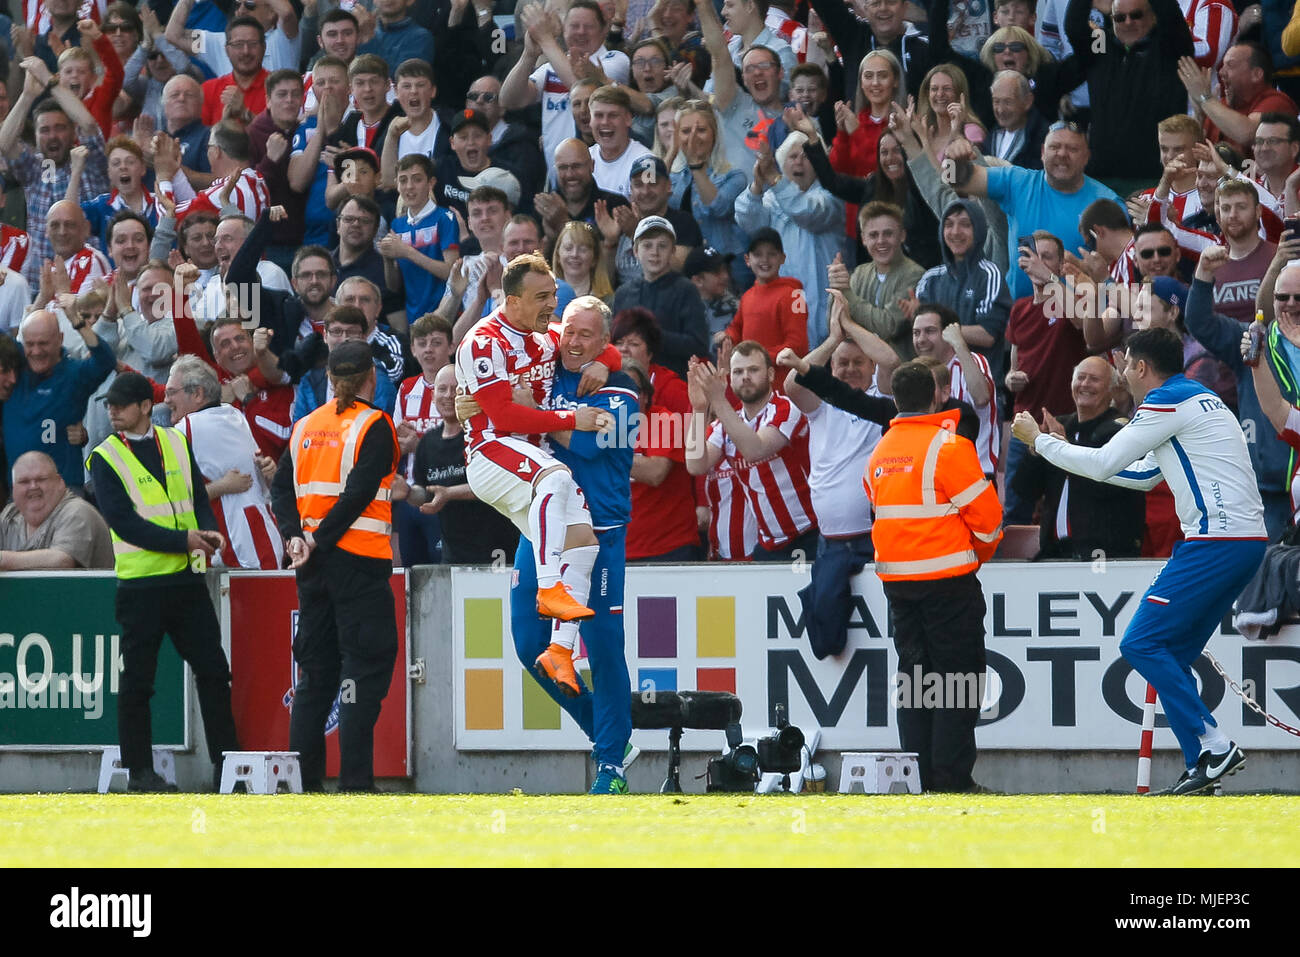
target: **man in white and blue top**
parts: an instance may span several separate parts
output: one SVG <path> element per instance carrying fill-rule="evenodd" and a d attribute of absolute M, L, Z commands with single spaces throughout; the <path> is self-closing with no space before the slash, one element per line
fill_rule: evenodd
<path fill-rule="evenodd" d="M 1028 413 L 1017 414 L 1012 432 L 1053 465 L 1096 481 L 1149 490 L 1165 479 L 1172 490 L 1185 537 L 1142 598 L 1120 644 L 1121 654 L 1157 691 L 1169 723 L 1184 752 L 1187 769 L 1167 794 L 1192 794 L 1204 791 L 1245 765 L 1245 754 L 1220 729 L 1199 695 L 1191 668 L 1226 612 L 1260 566 L 1267 543 L 1262 504 L 1242 429 L 1233 414 L 1209 389 L 1183 376 L 1182 344 L 1176 333 L 1165 329 L 1147 329 L 1128 338 L 1125 378 L 1138 406 L 1131 421 L 1101 448 L 1084 448 L 1041 432 Z"/>

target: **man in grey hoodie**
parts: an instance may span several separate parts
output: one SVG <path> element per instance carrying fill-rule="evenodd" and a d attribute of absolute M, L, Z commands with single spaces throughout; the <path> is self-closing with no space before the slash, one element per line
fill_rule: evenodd
<path fill-rule="evenodd" d="M 1002 382 L 1006 371 L 1006 349 L 1004 337 L 1012 300 L 1001 269 L 982 255 L 987 232 L 987 223 L 979 203 L 972 199 L 956 199 L 946 206 L 940 219 L 940 243 L 944 264 L 926 271 L 916 285 L 916 299 L 944 304 L 958 315 L 964 340 L 972 351 L 984 356 L 990 367 L 994 382 Z"/>

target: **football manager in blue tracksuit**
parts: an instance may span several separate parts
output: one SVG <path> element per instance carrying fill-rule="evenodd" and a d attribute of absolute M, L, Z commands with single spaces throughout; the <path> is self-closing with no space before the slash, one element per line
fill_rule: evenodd
<path fill-rule="evenodd" d="M 566 698 L 553 681 L 540 681 L 543 687 L 574 719 L 594 743 L 597 775 L 590 793 L 627 793 L 624 766 L 631 731 L 630 680 L 625 657 L 623 614 L 626 528 L 631 512 L 630 478 L 639 394 L 634 381 L 624 373 L 614 372 L 600 390 L 579 400 L 578 389 L 583 367 L 596 358 L 609 342 L 610 310 L 600 299 L 588 296 L 573 300 L 564 311 L 557 372 L 550 396 L 553 409 L 590 405 L 610 411 L 616 423 L 614 434 L 575 431 L 550 435 L 555 457 L 570 468 L 585 497 L 599 545 L 587 603 L 596 616 L 581 623 L 580 631 L 592 669 L 594 692 L 584 684 L 579 698 Z M 516 651 L 531 674 L 535 660 L 549 646 L 551 628 L 567 624 L 538 616 L 536 604 L 537 580 L 533 549 L 522 537 L 516 555 L 511 597 L 511 621 Z"/>
<path fill-rule="evenodd" d="M 1142 598 L 1120 644 L 1121 653 L 1156 690 L 1170 725 L 1182 748 L 1188 769 L 1166 794 L 1200 794 L 1245 765 L 1245 753 L 1221 731 L 1199 695 L 1191 667 L 1237 596 L 1253 577 L 1262 560 L 1267 542 L 1262 503 L 1240 423 L 1220 399 L 1199 383 L 1184 377 L 1180 336 L 1168 329 L 1148 329 L 1133 334 L 1128 341 L 1124 376 L 1138 406 L 1131 421 L 1101 448 L 1079 447 L 1041 431 L 1027 412 L 1015 416 L 1013 433 L 1051 464 L 1089 479 L 1146 490 L 1165 480 L 1170 486 L 1185 537 Z"/>

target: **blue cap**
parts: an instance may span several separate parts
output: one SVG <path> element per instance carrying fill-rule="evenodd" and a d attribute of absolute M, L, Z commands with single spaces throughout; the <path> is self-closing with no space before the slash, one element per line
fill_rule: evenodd
<path fill-rule="evenodd" d="M 1152 294 L 1169 305 L 1182 309 L 1186 303 L 1188 291 L 1186 286 L 1177 280 L 1166 276 L 1159 276 L 1152 279 Z"/>

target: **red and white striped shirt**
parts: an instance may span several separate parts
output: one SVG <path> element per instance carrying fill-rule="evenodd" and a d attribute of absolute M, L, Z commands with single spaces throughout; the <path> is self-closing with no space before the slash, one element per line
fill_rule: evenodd
<path fill-rule="evenodd" d="M 973 358 L 986 380 L 989 400 L 984 407 L 976 406 L 972 398 L 958 359 L 955 354 L 947 363 L 951 380 L 951 397 L 968 403 L 975 408 L 980 422 L 980 429 L 975 445 L 982 467 L 986 474 L 992 474 L 996 472 L 1000 448 L 1000 435 L 996 412 L 997 408 L 996 393 L 989 366 L 985 357 L 977 353 L 972 353 Z"/>
<path fill-rule="evenodd" d="M 750 462 L 741 457 L 731 438 L 717 420 L 709 427 L 708 442 L 721 450 L 739 474 L 758 525 L 759 543 L 769 550 L 779 549 L 815 525 L 814 511 L 808 483 L 809 463 L 809 428 L 806 417 L 786 396 L 773 393 L 768 402 L 752 419 L 746 417 L 743 407 L 737 411 L 745 425 L 759 433 L 769 426 L 779 430 L 789 441 L 778 453 L 762 461 Z"/>
<path fill-rule="evenodd" d="M 51 29 L 51 18 L 43 0 L 23 0 L 23 13 L 26 26 L 34 36 L 45 34 Z M 76 20 L 80 20 L 89 18 L 98 23 L 102 21 L 109 0 L 83 0 L 76 10 Z"/>
<path fill-rule="evenodd" d="M 1180 223 L 1184 217 L 1195 214 L 1201 209 L 1199 194 L 1194 184 L 1190 189 L 1181 193 L 1171 189 L 1168 206 L 1175 214 Z M 1154 200 L 1155 186 L 1143 191 L 1142 196 L 1151 198 L 1152 201 L 1148 209 L 1148 222 L 1160 223 L 1160 204 Z"/>
<path fill-rule="evenodd" d="M 400 384 L 393 418 L 395 426 L 405 422 L 409 423 L 421 437 L 429 431 L 442 428 L 443 418 L 438 413 L 434 404 L 434 387 L 421 374 L 407 378 Z M 409 456 L 405 471 L 408 481 L 413 480 L 413 456 Z"/>
<path fill-rule="evenodd" d="M 728 561 L 747 560 L 756 547 L 758 539 L 757 524 L 742 481 L 730 462 L 724 458 L 706 474 L 704 484 L 705 496 L 710 512 L 708 533 L 710 553 L 708 558 Z"/>
<path fill-rule="evenodd" d="M 26 232 L 8 225 L 0 224 L 0 266 L 16 271 L 21 271 L 30 245 L 30 238 Z"/>
<path fill-rule="evenodd" d="M 226 494 L 210 501 L 220 530 L 227 542 L 220 554 L 221 563 L 229 567 L 256 568 L 273 571 L 282 567 L 283 541 L 267 503 L 268 489 L 254 458 L 259 451 L 244 415 L 232 406 L 219 405 L 190 413 L 182 420 L 185 433 L 205 482 L 213 482 L 234 469 L 252 476 L 253 484 L 246 492 Z"/>
<path fill-rule="evenodd" d="M 108 277 L 111 273 L 112 269 L 105 255 L 92 247 L 84 246 L 80 250 L 66 260 L 64 264 L 70 280 L 70 290 L 75 295 L 79 295 L 83 290 L 88 290 L 95 279 Z"/>
<path fill-rule="evenodd" d="M 1109 274 L 1111 279 L 1119 283 L 1128 284 L 1138 282 L 1138 273 L 1136 261 L 1135 240 L 1131 239 L 1111 266 Z"/>
<path fill-rule="evenodd" d="M 1237 31 L 1238 16 L 1233 6 L 1223 0 L 1180 0 L 1180 5 L 1194 41 L 1194 59 L 1199 67 L 1218 68 Z"/>
<path fill-rule="evenodd" d="M 548 408 L 551 390 L 555 375 L 558 351 L 558 335 L 553 333 L 522 332 L 508 323 L 500 309 L 474 326 L 458 347 L 456 353 L 456 369 L 458 384 L 469 394 L 498 383 L 507 383 L 513 389 L 523 386 L 531 388 L 537 409 Z M 502 437 L 493 426 L 486 412 L 481 411 L 464 423 L 466 459 L 482 445 Z M 540 434 L 515 436 L 542 448 L 544 436 Z"/>
<path fill-rule="evenodd" d="M 260 216 L 270 205 L 269 190 L 263 177 L 253 169 L 247 167 L 241 173 L 230 195 L 229 203 L 237 208 L 241 214 L 256 222 Z M 210 187 L 200 192 L 195 199 L 179 204 L 175 210 L 179 221 L 194 204 L 209 205 L 219 213 L 222 209 L 221 194 L 229 178 L 223 177 L 213 181 Z"/>

